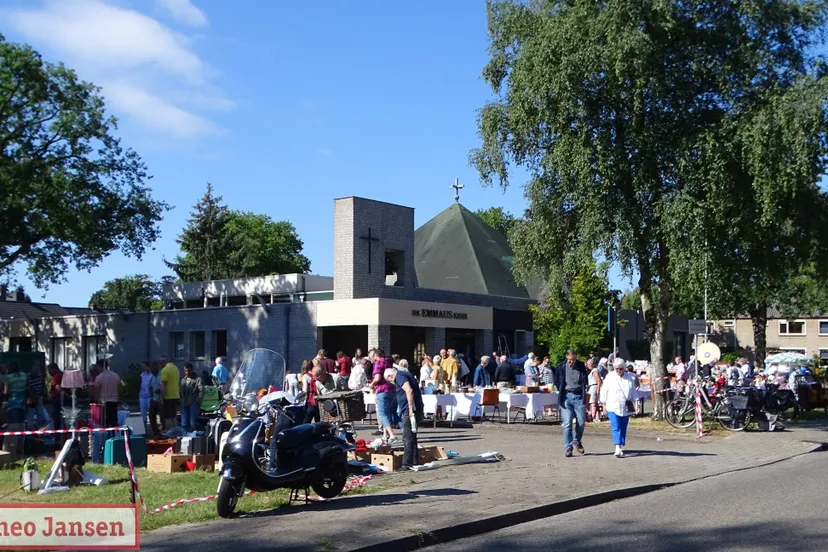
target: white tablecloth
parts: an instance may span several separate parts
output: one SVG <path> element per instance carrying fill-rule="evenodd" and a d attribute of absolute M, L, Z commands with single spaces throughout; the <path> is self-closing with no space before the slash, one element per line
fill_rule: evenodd
<path fill-rule="evenodd" d="M 438 406 L 440 407 L 445 418 L 453 422 L 460 417 L 469 417 L 480 414 L 478 406 L 482 399 L 482 393 L 461 393 L 422 395 L 425 415 L 436 415 Z M 511 422 L 511 409 L 515 407 L 522 407 L 526 409 L 526 419 L 533 419 L 543 416 L 545 407 L 558 407 L 558 393 L 499 393 L 500 406 L 506 410 L 507 421 Z M 376 410 L 376 396 L 372 393 L 364 393 L 364 399 L 367 412 L 372 412 Z"/>
<path fill-rule="evenodd" d="M 521 393 L 500 393 L 499 399 L 500 403 L 506 405 L 507 413 L 507 417 L 511 420 L 510 414 L 513 407 L 525 407 L 526 419 L 532 419 L 543 416 L 545 407 L 558 407 L 558 393 L 531 393 L 527 394 Z"/>
<path fill-rule="evenodd" d="M 437 404 L 443 405 L 443 410 L 449 420 L 453 421 L 462 416 L 469 417 L 480 414 L 478 406 L 482 399 L 482 393 L 456 393 L 449 395 L 424 395 L 425 413 L 430 414 L 435 413 Z M 500 393 L 499 402 L 506 411 L 508 421 L 511 421 L 511 408 L 516 407 L 525 407 L 527 420 L 543 416 L 545 407 L 558 407 L 557 393 L 534 393 L 530 394 L 514 393 Z"/>
<path fill-rule="evenodd" d="M 371 392 L 365 392 L 363 393 L 365 408 L 366 406 L 366 413 L 376 412 L 376 395 Z"/>

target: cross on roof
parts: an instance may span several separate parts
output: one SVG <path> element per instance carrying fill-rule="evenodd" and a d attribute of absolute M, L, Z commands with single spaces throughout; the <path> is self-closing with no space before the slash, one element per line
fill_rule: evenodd
<path fill-rule="evenodd" d="M 456 203 L 459 203 L 459 190 L 465 187 L 463 186 L 465 185 L 460 184 L 458 178 L 455 178 L 455 180 L 454 184 L 449 187 L 455 189 L 455 194 L 454 198 Z"/>

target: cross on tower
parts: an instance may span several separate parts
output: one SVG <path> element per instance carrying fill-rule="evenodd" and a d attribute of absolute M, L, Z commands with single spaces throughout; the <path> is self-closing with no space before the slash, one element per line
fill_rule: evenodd
<path fill-rule="evenodd" d="M 465 185 L 459 184 L 459 179 L 455 177 L 455 181 L 454 184 L 449 188 L 453 188 L 455 190 L 455 194 L 454 198 L 456 203 L 459 203 L 459 190 L 465 187 L 463 186 Z"/>
<path fill-rule="evenodd" d="M 378 242 L 379 238 L 372 236 L 372 230 L 369 226 L 367 236 L 362 236 L 359 238 L 368 241 L 368 273 L 371 274 L 372 268 L 372 248 L 373 242 Z"/>

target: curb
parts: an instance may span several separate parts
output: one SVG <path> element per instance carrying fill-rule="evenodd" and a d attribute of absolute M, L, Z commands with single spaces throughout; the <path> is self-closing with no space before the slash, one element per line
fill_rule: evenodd
<path fill-rule="evenodd" d="M 500 530 L 516 525 L 564 514 L 614 501 L 642 495 L 668 488 L 740 471 L 773 465 L 794 458 L 821 451 L 828 451 L 828 442 L 810 441 L 801 441 L 814 445 L 810 450 L 781 459 L 753 466 L 732 470 L 682 481 L 639 486 L 599 493 L 552 503 L 465 523 L 458 524 L 434 530 L 353 549 L 349 552 L 409 552 L 423 548 Z"/>

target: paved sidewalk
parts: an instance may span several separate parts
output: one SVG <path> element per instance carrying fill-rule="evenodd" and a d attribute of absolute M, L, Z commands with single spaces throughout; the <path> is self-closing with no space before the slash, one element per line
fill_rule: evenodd
<path fill-rule="evenodd" d="M 560 426 L 487 424 L 470 428 L 427 428 L 422 431 L 421 444 L 438 444 L 466 456 L 494 450 L 508 457 L 506 462 L 457 466 L 419 473 L 408 472 L 379 476 L 371 483 L 385 490 L 375 494 L 343 497 L 326 504 L 287 507 L 242 518 L 160 529 L 142 536 L 142 549 L 155 551 L 198 547 L 199 552 L 219 551 L 228 549 L 293 551 L 348 550 L 428 532 L 462 523 L 601 492 L 644 485 L 687 481 L 728 471 L 759 466 L 809 452 L 815 448 L 813 441 L 828 440 L 828 433 L 820 426 L 794 428 L 784 433 L 744 433 L 709 436 L 698 442 L 689 435 L 630 431 L 626 459 L 613 458 L 613 447 L 607 422 L 598 427 L 588 426 L 584 439 L 587 455 L 564 458 Z"/>

